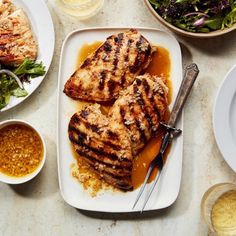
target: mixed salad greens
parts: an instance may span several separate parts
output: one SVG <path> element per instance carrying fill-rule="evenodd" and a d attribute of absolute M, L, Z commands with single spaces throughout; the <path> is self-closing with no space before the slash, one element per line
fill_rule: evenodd
<path fill-rule="evenodd" d="M 44 75 L 45 73 L 45 68 L 42 63 L 43 62 L 37 63 L 34 61 L 27 59 L 25 59 L 22 64 L 17 67 L 8 67 L 1 65 L 0 66 L 0 110 L 6 106 L 8 105 L 11 96 L 20 97 L 24 97 L 28 95 L 27 91 L 23 88 L 23 82 L 30 83 L 30 79 L 33 78 Z"/>
<path fill-rule="evenodd" d="M 172 24 L 184 30 L 191 32 L 200 32 L 205 33 L 216 30 L 220 29 L 224 29 L 226 27 L 231 27 L 236 21 L 236 0 L 149 0 L 156 12 L 160 15 L 167 21 Z"/>

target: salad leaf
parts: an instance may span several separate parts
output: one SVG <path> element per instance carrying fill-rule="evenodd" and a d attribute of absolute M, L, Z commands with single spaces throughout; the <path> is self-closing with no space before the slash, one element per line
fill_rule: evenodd
<path fill-rule="evenodd" d="M 27 59 L 25 59 L 23 63 L 17 68 L 12 72 L 18 76 L 25 74 L 29 75 L 33 78 L 39 76 L 41 76 L 45 74 L 45 68 L 42 63 L 43 62 L 37 63 L 34 62 L 34 61 Z"/>
<path fill-rule="evenodd" d="M 160 7 L 160 3 L 159 3 L 155 0 L 149 0 L 150 2 L 154 7 L 156 9 Z"/>
<path fill-rule="evenodd" d="M 6 94 L 2 96 L 0 96 L 0 109 L 4 108 L 9 102 L 10 98 L 10 94 Z"/>
<path fill-rule="evenodd" d="M 19 88 L 14 89 L 16 90 L 11 91 L 11 95 L 15 96 L 16 97 L 24 97 L 28 95 L 28 92 L 24 89 L 22 89 L 18 87 Z"/>
<path fill-rule="evenodd" d="M 220 29 L 222 25 L 223 19 L 222 17 L 213 17 L 205 21 L 205 24 L 208 28 L 209 26 L 209 29 L 215 30 Z"/>

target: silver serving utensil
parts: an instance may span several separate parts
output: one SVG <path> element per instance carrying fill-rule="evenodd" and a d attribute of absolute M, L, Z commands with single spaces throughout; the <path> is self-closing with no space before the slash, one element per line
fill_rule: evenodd
<path fill-rule="evenodd" d="M 144 190 L 148 180 L 154 168 L 157 167 L 158 169 L 158 173 L 152 185 L 147 197 L 144 202 L 141 212 L 143 211 L 153 191 L 155 186 L 159 179 L 163 168 L 164 163 L 163 160 L 163 156 L 168 145 L 169 144 L 171 143 L 172 139 L 178 135 L 183 131 L 180 130 L 175 128 L 176 123 L 189 94 L 194 83 L 198 75 L 199 71 L 197 65 L 193 63 L 193 64 L 188 65 L 185 69 L 185 74 L 180 87 L 177 97 L 175 101 L 174 106 L 171 112 L 169 120 L 167 124 L 162 123 L 160 123 L 166 127 L 166 130 L 162 140 L 162 142 L 160 150 L 158 154 L 153 160 L 150 164 L 149 168 L 144 181 L 139 192 L 139 193 L 133 206 L 133 210 L 134 209 Z"/>

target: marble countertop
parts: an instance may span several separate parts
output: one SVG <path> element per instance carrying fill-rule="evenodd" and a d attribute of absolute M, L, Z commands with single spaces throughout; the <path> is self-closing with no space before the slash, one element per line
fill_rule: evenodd
<path fill-rule="evenodd" d="M 77 210 L 65 203 L 60 194 L 58 183 L 56 153 L 57 80 L 59 57 L 62 43 L 65 37 L 70 31 L 80 28 L 100 26 L 133 26 L 152 27 L 168 31 L 165 27 L 159 24 L 149 11 L 142 0 L 105 0 L 105 5 L 98 15 L 88 20 L 83 21 L 63 15 L 58 8 L 54 0 L 46 1 L 53 19 L 56 35 L 56 43 L 55 52 L 51 67 L 44 81 L 32 96 L 20 105 L 0 115 L 0 121 L 13 118 L 23 119 L 30 122 L 39 128 L 46 140 L 48 152 L 46 165 L 40 175 L 28 183 L 16 186 L 11 186 L 0 182 L 0 235 L 35 235 L 95 235 L 100 236 L 121 235 L 125 236 L 156 235 L 168 236 L 207 235 L 208 230 L 200 215 L 200 203 L 202 196 L 207 189 L 214 184 L 222 182 L 236 182 L 236 175 L 226 163 L 219 151 L 214 138 L 212 123 L 212 111 L 217 90 L 226 73 L 236 63 L 236 31 L 215 39 L 193 39 L 176 36 L 181 45 L 183 56 L 183 63 L 195 62 L 199 65 L 200 73 L 198 79 L 188 101 L 185 109 L 184 126 L 184 156 L 181 189 L 177 200 L 172 206 L 166 209 L 142 214 L 114 214 L 94 213 Z"/>

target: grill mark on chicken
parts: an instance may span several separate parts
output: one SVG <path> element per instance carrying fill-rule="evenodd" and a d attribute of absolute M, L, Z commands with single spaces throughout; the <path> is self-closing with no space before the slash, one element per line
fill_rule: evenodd
<path fill-rule="evenodd" d="M 77 114 L 76 114 L 72 117 L 71 121 L 72 125 L 73 123 L 76 124 L 76 123 L 79 124 L 83 123 L 87 129 L 89 129 L 98 134 L 102 133 L 101 132 L 100 127 L 99 129 L 98 125 L 94 124 L 90 124 L 89 122 L 81 120 Z M 87 114 L 86 111 L 82 111 L 81 115 L 84 119 L 85 118 L 87 117 L 83 115 Z M 73 129 L 75 127 L 72 127 L 71 123 L 69 127 L 69 128 Z"/>
<path fill-rule="evenodd" d="M 144 112 L 144 116 L 146 119 L 149 125 L 149 128 L 153 127 L 152 119 L 147 108 L 148 108 L 147 103 L 146 103 L 148 99 L 148 98 L 147 96 L 145 100 L 143 97 L 143 92 L 144 92 L 141 88 L 141 92 L 137 86 L 134 86 L 134 90 L 138 92 L 135 92 L 140 95 L 136 97 L 136 99 L 141 108 Z M 140 79 L 137 79 L 136 82 L 138 86 L 141 86 L 142 82 Z"/>
<path fill-rule="evenodd" d="M 153 105 L 153 106 L 154 111 L 160 120 L 161 116 L 159 110 L 156 105 L 156 102 L 154 101 L 154 97 L 152 96 L 149 98 L 151 102 Z"/>
<path fill-rule="evenodd" d="M 124 176 L 114 174 L 114 173 L 109 172 L 104 170 L 102 171 L 97 169 L 93 167 L 94 170 L 98 172 L 96 173 L 98 173 L 103 176 L 104 175 L 106 174 L 107 175 L 112 178 L 117 182 L 115 183 L 119 185 L 117 186 L 120 186 L 119 182 L 116 181 L 119 181 L 126 183 L 124 182 L 130 182 L 129 187 L 130 188 L 132 187 L 131 182 L 130 180 L 131 176 L 127 174 L 128 175 L 122 175 Z M 128 185 L 126 184 L 128 183 L 124 184 L 124 188 L 126 189 Z M 114 186 L 114 183 L 113 184 Z"/>
<path fill-rule="evenodd" d="M 130 67 L 130 72 L 132 73 L 136 73 L 142 65 L 142 60 L 143 62 L 146 57 L 146 53 L 145 52 L 141 50 L 141 47 L 144 39 L 141 35 L 138 41 L 137 40 L 136 47 L 137 47 L 139 52 L 136 56 L 134 64 Z M 147 53 L 150 53 L 150 47 L 148 47 Z"/>
<path fill-rule="evenodd" d="M 103 175 L 102 176 L 105 181 L 110 184 L 113 185 L 113 186 L 125 191 L 129 191 L 133 190 L 132 182 L 131 181 L 131 177 L 128 178 L 128 175 L 127 178 L 118 178 L 118 179 L 113 177 L 105 172 L 101 174 Z M 98 171 L 94 169 L 95 172 L 99 174 L 99 172 Z"/>
<path fill-rule="evenodd" d="M 77 114 L 74 114 L 71 119 L 70 123 L 69 124 L 69 128 L 73 128 L 72 124 L 76 124 L 79 125 L 81 120 Z M 83 117 L 83 112 L 82 110 L 81 116 Z"/>
<path fill-rule="evenodd" d="M 140 122 L 134 117 L 132 117 L 134 121 L 134 125 L 133 123 L 131 124 L 125 119 L 126 113 L 125 109 L 124 108 L 120 108 L 120 113 L 122 120 L 123 123 L 126 127 L 127 128 L 132 132 L 132 128 L 136 129 L 140 133 L 140 137 L 143 142 L 146 142 L 146 138 L 145 133 L 141 128 Z M 131 111 L 133 106 L 131 106 L 133 105 L 129 106 L 130 110 L 130 113 L 132 113 Z"/>
<path fill-rule="evenodd" d="M 92 165 L 94 164 L 94 161 L 86 157 L 84 157 L 85 161 L 90 164 L 90 165 L 94 171 L 96 173 L 102 177 L 106 182 L 116 187 L 126 191 L 131 190 L 133 189 L 131 181 L 131 177 L 130 174 L 124 172 L 123 174 L 121 170 L 122 169 L 117 170 L 112 168 L 106 168 L 106 170 L 99 168 L 99 163 L 96 163 L 96 166 Z"/>
<path fill-rule="evenodd" d="M 99 133 L 97 134 L 101 133 L 100 129 L 97 125 L 86 123 L 85 122 L 85 126 L 87 129 L 91 129 L 93 132 Z"/>
<path fill-rule="evenodd" d="M 159 120 L 161 117 L 160 113 L 157 107 L 156 106 L 156 102 L 154 100 L 153 94 L 149 95 L 150 87 L 146 79 L 144 79 L 143 78 L 142 83 L 144 87 L 144 90 L 146 94 L 146 95 L 149 99 L 152 105 L 154 111 L 158 118 Z"/>
<path fill-rule="evenodd" d="M 143 131 L 140 123 L 137 119 L 135 119 L 135 123 L 138 130 L 140 134 L 140 135 L 141 140 L 144 144 L 147 140 L 144 130 Z"/>
<path fill-rule="evenodd" d="M 125 73 L 124 73 L 121 78 L 121 87 L 124 88 L 125 80 Z"/>
<path fill-rule="evenodd" d="M 103 47 L 106 53 L 113 51 L 112 50 L 112 46 L 106 41 L 103 45 Z"/>
<path fill-rule="evenodd" d="M 85 59 L 85 60 L 80 67 L 81 69 L 82 67 L 82 69 L 91 65 L 91 60 L 92 59 L 89 58 Z M 72 77 L 75 76 L 76 72 L 76 70 L 72 75 Z"/>
<path fill-rule="evenodd" d="M 116 75 L 117 66 L 119 61 L 120 53 L 120 51 L 123 45 L 124 34 L 123 33 L 119 33 L 117 37 L 115 37 L 114 42 L 115 40 L 115 45 L 116 47 L 114 51 L 115 51 L 114 55 L 114 59 L 112 63 L 113 65 L 113 70 L 112 74 L 113 76 Z M 116 87 L 117 83 L 113 79 L 109 79 L 111 80 L 108 80 L 107 84 L 108 86 L 109 92 L 111 95 Z"/>
<path fill-rule="evenodd" d="M 107 130 L 107 133 L 110 139 L 117 140 L 118 142 L 119 139 L 118 135 L 110 130 Z"/>
<path fill-rule="evenodd" d="M 11 33 L 1 33 L 0 36 L 0 44 L 6 44 L 9 40 L 13 40 L 14 39 L 15 40 L 19 38 L 21 36 L 18 34 L 14 34 L 14 35 Z"/>
<path fill-rule="evenodd" d="M 116 155 L 117 154 L 112 153 L 108 153 L 100 149 L 95 148 L 90 145 L 85 143 L 86 138 L 86 134 L 80 132 L 80 134 L 77 129 L 76 132 L 77 136 L 78 134 L 78 138 L 77 140 L 74 136 L 74 133 L 71 131 L 76 131 L 71 129 L 70 128 L 70 132 L 69 137 L 72 143 L 74 143 L 78 145 L 82 148 L 84 148 L 88 151 L 90 151 L 99 156 L 103 156 L 108 157 L 108 158 L 113 160 L 114 161 L 121 159 L 123 160 L 123 161 L 127 159 L 125 158 L 121 158 Z M 101 159 L 99 159 L 94 157 L 95 159 L 99 160 Z"/>
<path fill-rule="evenodd" d="M 148 113 L 152 123 L 151 125 L 152 131 L 156 132 L 157 130 L 157 125 L 161 119 L 162 118 L 159 113 L 158 109 L 156 107 L 155 102 L 151 102 L 153 101 L 149 98 L 151 97 L 152 99 L 153 95 L 150 91 L 150 95 L 149 92 L 150 87 L 145 79 L 146 78 L 143 78 L 141 86 L 141 90 L 143 91 L 142 95 L 144 100 L 146 103 L 146 109 Z"/>
<path fill-rule="evenodd" d="M 109 146 L 114 149 L 114 150 L 119 151 L 123 148 L 119 145 L 114 144 L 109 141 L 103 141 L 104 144 Z"/>
<path fill-rule="evenodd" d="M 129 62 L 129 58 L 130 48 L 132 44 L 133 40 L 132 39 L 128 39 L 127 43 L 127 47 L 126 54 L 124 57 L 124 62 L 128 64 Z M 124 88 L 125 80 L 126 72 L 128 71 L 124 71 L 121 77 L 120 84 L 122 88 Z"/>
<path fill-rule="evenodd" d="M 122 120 L 123 124 L 129 129 L 129 126 L 131 125 L 127 124 L 125 117 L 126 114 L 124 109 L 121 107 L 120 108 L 120 113 Z"/>
<path fill-rule="evenodd" d="M 0 50 L 2 51 L 6 50 L 5 46 L 0 44 Z"/>
<path fill-rule="evenodd" d="M 86 118 L 89 114 L 87 110 L 82 110 L 81 115 L 83 118 Z M 75 117 L 80 118 L 78 116 Z"/>
<path fill-rule="evenodd" d="M 136 132 L 138 132 L 140 136 L 140 140 L 143 142 L 146 142 L 146 136 L 144 131 L 142 130 L 141 125 L 139 121 L 136 117 L 136 113 L 134 111 L 134 104 L 132 101 L 129 107 L 130 114 L 134 121 L 135 121 L 134 124 L 134 131 L 131 130 L 131 138 L 134 143 L 136 140 L 137 139 L 133 138 L 133 134 L 134 136 Z"/>
<path fill-rule="evenodd" d="M 103 90 L 104 88 L 106 75 L 106 71 L 105 70 L 100 73 L 99 86 L 98 85 L 99 90 Z"/>
<path fill-rule="evenodd" d="M 116 87 L 116 83 L 117 84 L 115 80 L 114 82 L 111 78 L 108 82 L 108 86 L 109 92 L 111 95 Z"/>
<path fill-rule="evenodd" d="M 125 62 L 129 62 L 129 56 L 130 48 L 132 44 L 133 40 L 131 39 L 129 39 L 127 43 L 127 54 L 125 56 Z"/>
<path fill-rule="evenodd" d="M 149 90 L 150 92 L 150 87 L 146 79 L 144 77 L 142 80 L 142 83 L 144 87 L 145 92 L 146 92 L 147 97 L 151 98 L 148 96 Z"/>
<path fill-rule="evenodd" d="M 129 103 L 129 109 L 128 113 L 129 112 L 131 116 L 134 121 L 134 127 L 135 125 L 134 129 L 135 129 L 139 132 L 141 141 L 144 142 L 146 142 L 147 139 L 146 138 L 145 132 L 142 130 L 141 125 L 139 121 L 136 117 L 134 110 L 134 103 L 133 101 Z M 129 128 L 131 131 L 132 133 L 132 129 Z M 133 141 L 135 141 L 134 139 Z"/>
<path fill-rule="evenodd" d="M 148 125 L 149 123 L 149 128 L 153 126 L 152 120 L 147 109 L 147 107 L 145 103 L 145 101 L 142 96 L 142 92 L 140 91 L 136 85 L 135 84 L 133 88 L 134 90 L 135 98 L 140 107 L 140 110 L 144 112 L 144 116 L 147 121 Z M 137 79 L 136 81 L 138 86 L 142 85 L 141 84 L 141 80 Z"/>
<path fill-rule="evenodd" d="M 123 170 L 124 166 L 115 166 L 115 168 L 113 167 L 114 165 L 109 163 L 105 163 L 99 160 L 94 158 L 94 157 L 89 155 L 85 152 L 82 151 L 78 149 L 76 149 L 76 151 L 81 157 L 85 157 L 90 163 L 91 165 L 92 163 L 94 168 L 94 161 L 99 164 L 108 166 L 108 167 L 118 170 Z M 127 166 L 126 168 L 127 172 L 131 170 L 131 169 L 132 168 Z M 128 176 L 128 173 L 127 174 Z"/>
<path fill-rule="evenodd" d="M 104 157 L 100 157 L 96 155 L 91 151 L 88 150 L 83 147 L 79 146 L 75 143 L 73 143 L 76 148 L 76 152 L 82 156 L 89 156 L 91 161 L 92 159 L 93 161 L 92 165 L 94 162 L 98 162 L 104 165 L 107 165 L 114 168 L 125 168 L 127 170 L 131 170 L 132 168 L 132 162 L 130 161 L 124 161 L 122 162 L 110 160 L 109 158 Z M 79 151 L 80 153 L 77 152 Z"/>
<path fill-rule="evenodd" d="M 74 127 L 70 127 L 69 130 L 70 134 L 69 135 L 70 140 L 75 143 L 81 146 L 83 146 L 87 149 L 94 152 L 95 154 L 99 155 L 103 155 L 108 157 L 114 160 L 120 159 L 119 158 L 116 154 L 104 152 L 105 151 L 96 148 L 89 145 L 89 142 L 87 145 L 86 141 L 88 136 L 86 134 L 79 130 Z M 73 131 L 74 132 L 78 135 L 78 139 L 75 139 L 74 135 Z"/>
<path fill-rule="evenodd" d="M 159 117 L 160 121 L 162 118 L 162 114 L 160 113 L 160 108 L 157 106 L 159 105 L 163 106 L 164 104 L 164 107 L 166 102 L 164 101 L 166 100 L 165 93 L 160 87 L 158 90 L 153 92 L 153 97 L 154 103 L 156 106 L 156 111 L 158 111 L 159 113 Z"/>
<path fill-rule="evenodd" d="M 114 40 L 116 44 L 115 44 L 116 46 L 114 58 L 113 65 L 113 75 L 117 74 L 116 73 L 117 66 L 118 64 L 120 51 L 122 47 L 123 43 L 124 34 L 122 33 L 121 33 L 114 39 L 116 40 Z"/>
<path fill-rule="evenodd" d="M 89 159 L 89 158 L 84 157 L 85 159 L 90 165 L 93 168 L 94 172 L 101 176 L 106 182 L 120 189 L 128 191 L 133 189 L 132 183 L 131 180 L 131 175 L 129 174 L 128 173 L 122 176 L 120 176 L 120 170 L 118 170 L 118 173 L 110 173 L 111 171 L 114 172 L 117 170 L 109 168 L 107 172 L 98 168 L 95 168 L 94 161 Z"/>

